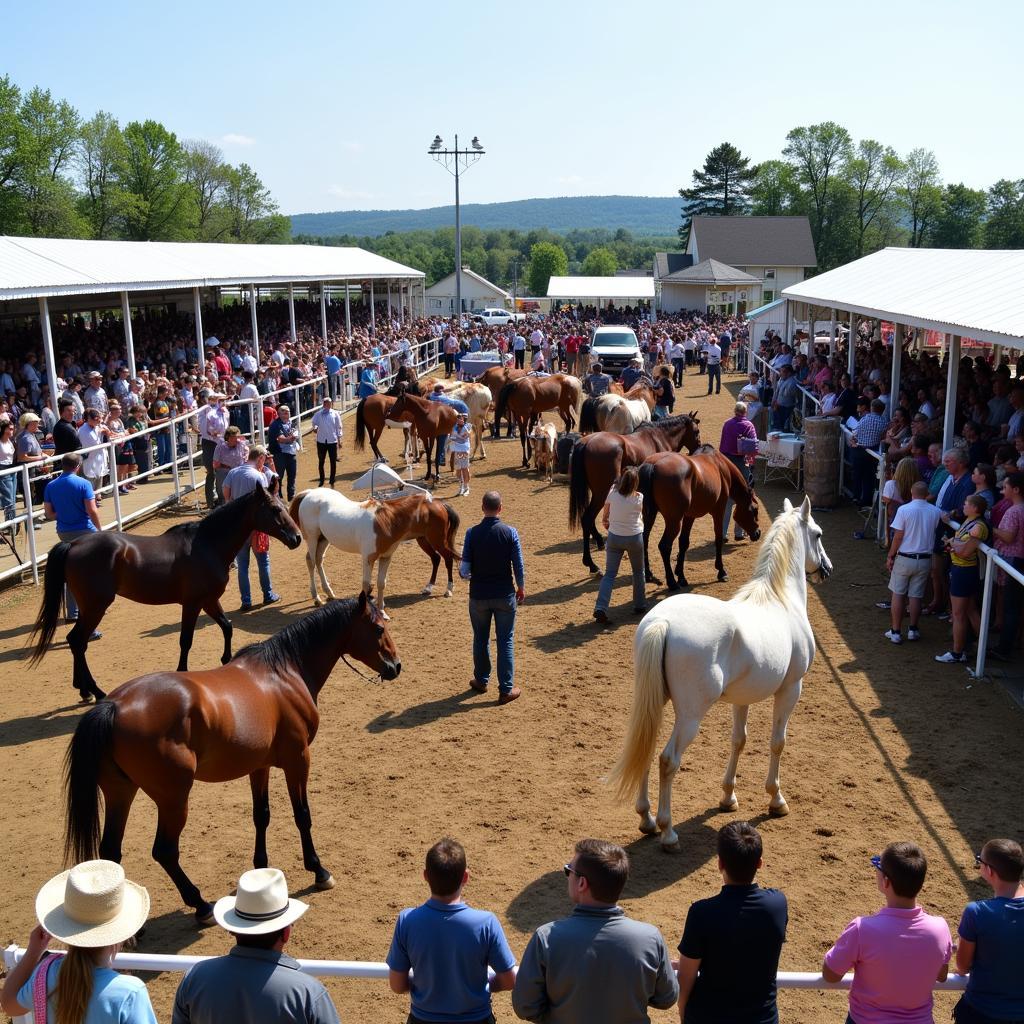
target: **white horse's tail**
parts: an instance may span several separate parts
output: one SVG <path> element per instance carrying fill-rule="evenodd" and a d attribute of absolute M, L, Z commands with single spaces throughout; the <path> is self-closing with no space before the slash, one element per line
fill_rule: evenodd
<path fill-rule="evenodd" d="M 633 703 L 624 748 L 606 781 L 615 787 L 620 798 L 627 799 L 634 795 L 649 767 L 655 751 L 666 698 L 666 686 L 663 663 L 668 624 L 665 620 L 657 620 L 646 628 L 635 650 L 634 689 Z"/>

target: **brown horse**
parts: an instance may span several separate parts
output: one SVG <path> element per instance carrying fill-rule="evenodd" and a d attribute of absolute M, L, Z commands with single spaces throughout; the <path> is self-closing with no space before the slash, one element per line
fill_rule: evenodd
<path fill-rule="evenodd" d="M 444 403 L 421 398 L 404 391 L 396 399 L 389 416 L 396 421 L 404 420 L 413 423 L 426 451 L 427 461 L 427 470 L 424 480 L 439 480 L 440 462 L 434 463 L 435 441 L 439 436 L 451 434 L 457 415 L 456 409 Z"/>
<path fill-rule="evenodd" d="M 685 575 L 685 557 L 694 520 L 705 515 L 712 515 L 714 523 L 716 556 L 715 561 L 719 582 L 728 579 L 722 558 L 724 514 L 728 500 L 733 500 L 736 523 L 755 541 L 760 538 L 758 499 L 742 471 L 723 454 L 709 445 L 704 445 L 692 456 L 668 452 L 650 455 L 640 468 L 640 489 L 644 497 L 644 526 L 645 564 L 648 582 L 660 583 L 651 572 L 647 553 L 648 539 L 659 511 L 665 520 L 665 532 L 658 546 L 665 568 L 667 589 L 674 590 L 688 585 Z M 681 533 L 674 576 L 670 563 L 673 541 Z"/>
<path fill-rule="evenodd" d="M 388 425 L 388 421 L 395 423 L 391 413 L 397 398 L 382 393 L 365 397 L 358 404 L 356 414 L 355 448 L 364 451 L 367 434 L 375 457 L 380 461 L 387 461 L 380 451 L 378 445 L 381 436 Z M 403 455 L 408 454 L 410 445 L 413 459 L 419 461 L 417 438 L 415 427 L 410 425 L 405 431 Z"/>
<path fill-rule="evenodd" d="M 523 369 L 518 369 L 500 366 L 495 366 L 485 371 L 477 381 L 489 388 L 492 396 L 492 401 L 496 404 L 502 389 L 508 382 L 526 377 L 527 371 Z M 500 421 L 495 417 L 492 429 L 492 438 L 498 439 L 500 432 Z M 511 438 L 514 434 L 514 424 L 510 415 L 508 421 L 507 437 Z"/>
<path fill-rule="evenodd" d="M 298 620 L 267 640 L 246 647 L 225 667 L 199 672 L 164 672 L 137 677 L 114 690 L 108 699 L 86 712 L 76 727 L 65 758 L 66 819 L 65 857 L 74 863 L 99 857 L 120 862 L 122 841 L 132 803 L 140 788 L 157 804 L 158 820 L 152 853 L 201 923 L 210 921 L 213 909 L 179 865 L 179 840 L 186 823 L 190 791 L 195 782 L 223 782 L 249 775 L 256 837 L 253 865 L 267 867 L 266 834 L 270 818 L 268 787 L 271 767 L 284 770 L 294 818 L 300 834 L 304 865 L 313 874 L 317 889 L 330 889 L 335 882 L 320 862 L 313 844 L 307 791 L 311 744 L 319 728 L 318 696 L 339 658 L 350 654 L 386 679 L 395 679 L 402 669 L 392 640 L 374 605 L 362 592 L 358 598 L 335 602 Z M 104 827 L 100 835 L 98 791 L 104 795 Z"/>
<path fill-rule="evenodd" d="M 144 604 L 182 604 L 179 671 L 186 671 L 199 611 L 206 611 L 222 630 L 224 641 L 222 664 L 230 661 L 232 628 L 219 603 L 229 579 L 229 566 L 253 530 L 266 533 L 293 549 L 301 546 L 302 536 L 281 500 L 259 486 L 251 493 L 222 505 L 198 521 L 179 524 L 154 537 L 112 531 L 94 533 L 55 546 L 48 555 L 42 602 L 32 634 L 38 636 L 29 665 L 40 662 L 55 634 L 65 584 L 75 596 L 80 614 L 67 639 L 74 658 L 73 684 L 84 700 L 104 697 L 88 667 L 86 653 L 90 637 L 117 595 Z"/>
<path fill-rule="evenodd" d="M 642 424 L 634 433 L 627 435 L 599 432 L 583 437 L 573 448 L 570 466 L 569 524 L 571 529 L 582 526 L 584 548 L 583 563 L 592 572 L 599 571 L 591 556 L 590 543 L 592 538 L 601 551 L 605 542 L 596 528 L 597 517 L 613 484 L 626 466 L 639 466 L 647 456 L 662 451 L 678 451 L 685 446 L 691 453 L 700 445 L 699 420 L 695 412 L 669 417 L 656 422 Z"/>
<path fill-rule="evenodd" d="M 496 403 L 495 422 L 499 421 L 507 412 L 513 417 L 519 432 L 523 454 L 522 467 L 529 468 L 531 452 L 529 434 L 534 424 L 543 412 L 557 409 L 568 432 L 574 429 L 583 386 L 578 379 L 566 374 L 555 374 L 545 378 L 529 376 L 510 381 L 502 387 Z"/>

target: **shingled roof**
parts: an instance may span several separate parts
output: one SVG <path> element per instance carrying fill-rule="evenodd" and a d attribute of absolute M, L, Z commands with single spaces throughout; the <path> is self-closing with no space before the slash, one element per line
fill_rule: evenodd
<path fill-rule="evenodd" d="M 662 279 L 675 272 L 684 269 L 693 265 L 693 258 L 691 254 L 680 252 L 657 252 L 655 256 L 655 277 Z"/>
<path fill-rule="evenodd" d="M 738 216 L 719 217 L 711 216 L 694 216 L 691 225 L 691 234 L 695 234 L 698 257 L 702 260 L 713 259 L 732 266 L 794 266 L 807 268 L 816 266 L 816 256 L 809 221 L 806 216 L 778 216 L 772 217 Z"/>
<path fill-rule="evenodd" d="M 678 271 L 661 279 L 663 284 L 685 284 L 723 286 L 761 284 L 760 279 L 713 259 L 706 259 L 698 264 Z"/>

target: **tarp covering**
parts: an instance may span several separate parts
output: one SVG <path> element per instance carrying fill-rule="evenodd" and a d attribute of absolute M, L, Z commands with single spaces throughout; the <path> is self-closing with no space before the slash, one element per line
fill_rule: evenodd
<path fill-rule="evenodd" d="M 553 299 L 610 300 L 643 299 L 653 301 L 655 294 L 653 277 L 634 277 L 630 276 L 616 277 L 551 276 L 546 296 Z"/>

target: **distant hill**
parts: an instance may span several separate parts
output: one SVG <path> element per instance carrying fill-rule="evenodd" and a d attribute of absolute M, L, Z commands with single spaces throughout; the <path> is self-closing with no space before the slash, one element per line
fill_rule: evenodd
<path fill-rule="evenodd" d="M 680 224 L 681 200 L 677 197 L 587 196 L 581 197 L 541 198 L 499 203 L 461 205 L 462 223 L 484 229 L 499 228 L 527 231 L 544 227 L 561 234 L 576 229 L 604 228 L 612 230 L 624 228 L 639 236 L 673 235 Z M 454 225 L 454 205 L 424 209 L 357 211 L 344 211 L 291 215 L 292 234 L 376 236 L 392 231 L 431 230 Z"/>

